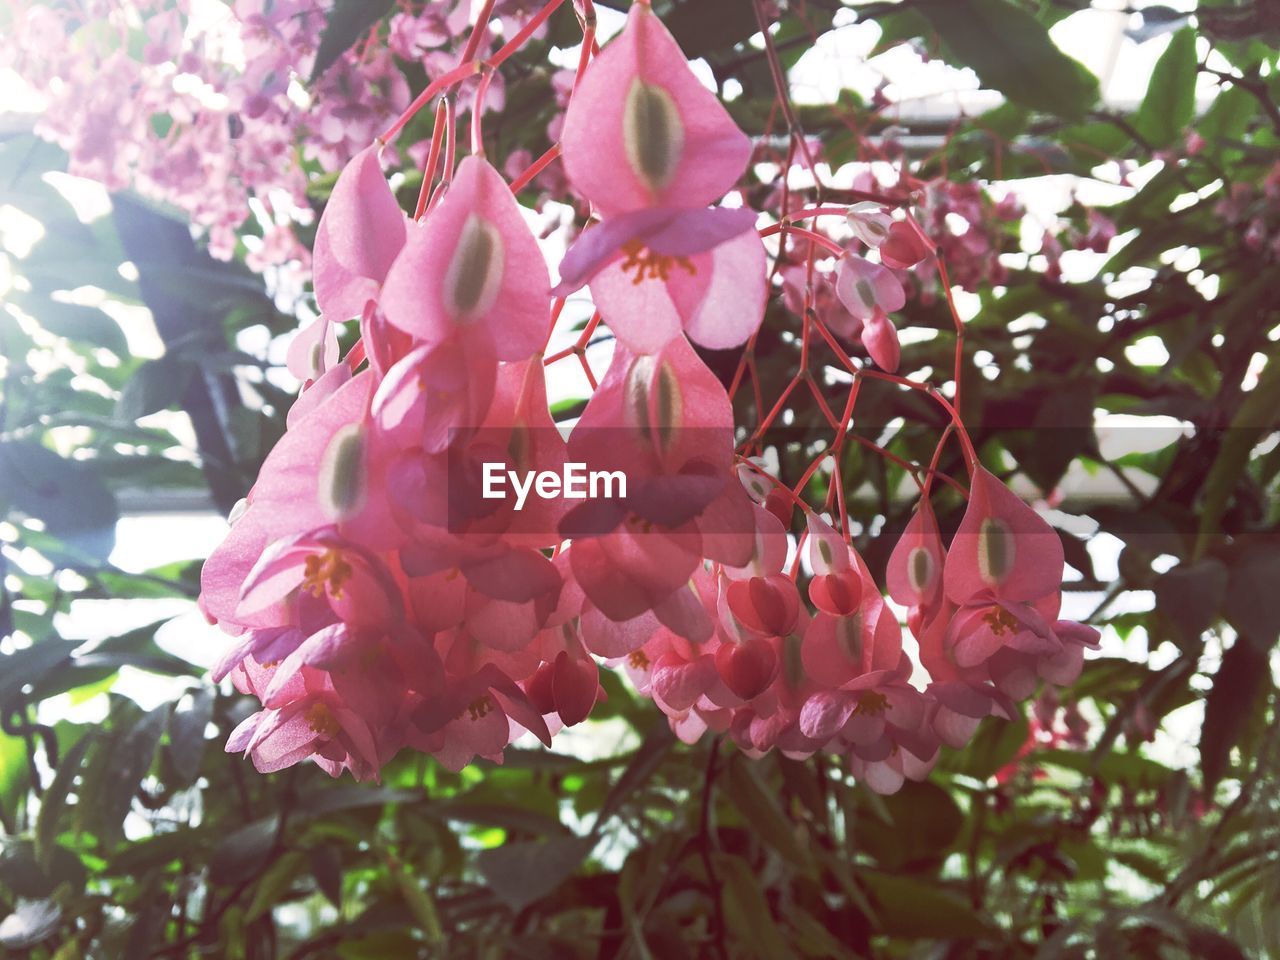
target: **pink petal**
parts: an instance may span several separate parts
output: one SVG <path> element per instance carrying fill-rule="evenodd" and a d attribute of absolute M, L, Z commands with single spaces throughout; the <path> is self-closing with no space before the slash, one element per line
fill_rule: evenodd
<path fill-rule="evenodd" d="M 372 402 L 372 412 L 381 429 L 407 447 L 421 446 L 427 453 L 439 453 L 482 423 L 492 402 L 497 367 L 496 362 L 486 356 L 483 344 L 464 349 L 456 340 L 420 346 L 396 363 L 379 385 Z"/>
<path fill-rule="evenodd" d="M 608 262 L 619 255 L 623 246 L 634 240 L 645 240 L 655 230 L 679 215 L 680 210 L 671 208 L 646 208 L 613 216 L 599 224 L 587 228 L 567 251 L 559 266 L 560 282 L 551 292 L 553 296 L 564 297 L 583 286 Z"/>
<path fill-rule="evenodd" d="M 684 319 L 684 326 L 690 338 L 702 346 L 714 350 L 730 349 L 745 343 L 758 328 L 763 317 L 767 291 L 767 260 L 762 240 L 751 230 L 715 248 L 711 254 L 713 265 L 712 281 L 695 310 Z"/>
<path fill-rule="evenodd" d="M 801 655 L 806 675 L 825 686 L 835 687 L 845 684 L 864 671 L 870 637 L 861 614 L 850 617 L 836 617 L 820 612 L 813 617 L 806 629 L 801 647 Z"/>
<path fill-rule="evenodd" d="M 304 381 L 315 380 L 339 361 L 339 347 L 335 325 L 322 316 L 297 333 L 290 343 L 287 355 L 287 365 L 290 372 L 299 379 Z"/>
<path fill-rule="evenodd" d="M 900 362 L 900 343 L 896 329 L 882 310 L 877 309 L 871 318 L 866 321 L 861 332 L 861 341 L 874 362 L 882 369 L 890 373 L 896 372 Z"/>
<path fill-rule="evenodd" d="M 646 4 L 632 4 L 625 30 L 592 61 L 566 113 L 562 140 L 565 169 L 575 189 L 607 215 L 653 206 L 703 207 L 721 197 L 740 177 L 750 159 L 751 145 L 716 98 L 694 75 L 674 39 Z"/>
<path fill-rule="evenodd" d="M 905 292 L 900 282 L 888 268 L 855 255 L 846 255 L 841 261 L 838 269 L 836 289 L 839 298 L 851 315 L 863 321 L 870 320 L 877 310 L 887 313 L 893 313 L 905 306 Z"/>
<path fill-rule="evenodd" d="M 608 659 L 625 657 L 644 646 L 662 626 L 653 611 L 647 610 L 634 618 L 617 621 L 609 619 L 596 607 L 589 605 L 584 608 L 581 618 L 581 631 L 584 644 L 591 653 Z M 577 544 L 569 552 L 577 549 Z"/>
<path fill-rule="evenodd" d="M 333 256 L 352 274 L 381 282 L 404 244 L 406 218 L 399 206 L 382 171 L 378 155 L 379 149 L 376 144 L 365 148 L 350 161 L 336 182 L 322 218 L 321 230 L 325 233 Z"/>
<path fill-rule="evenodd" d="M 889 559 L 886 571 L 886 585 L 891 598 L 906 606 L 918 606 L 932 601 L 940 594 L 945 554 L 936 519 L 927 498 L 921 502 L 905 528 Z"/>
<path fill-rule="evenodd" d="M 857 704 L 856 698 L 847 693 L 836 691 L 818 693 L 808 699 L 801 710 L 799 720 L 800 731 L 807 737 L 824 742 L 839 733 L 851 716 Z"/>
<path fill-rule="evenodd" d="M 654 666 L 651 681 L 651 695 L 671 711 L 680 712 L 690 709 L 712 686 L 717 680 L 714 658 L 702 655 L 690 662 L 672 653 L 660 658 Z"/>
<path fill-rule="evenodd" d="M 548 274 L 542 253 L 504 179 L 483 159 L 469 157 L 461 163 L 449 192 L 425 221 L 412 231 L 403 251 L 387 275 L 380 304 L 391 324 L 425 342 L 441 342 L 459 334 L 485 342 L 493 355 L 504 360 L 523 360 L 542 349 L 549 326 Z"/>
<path fill-rule="evenodd" d="M 946 594 L 960 605 L 986 589 L 1007 600 L 1033 601 L 1057 592 L 1061 586 L 1064 563 L 1063 547 L 1057 533 L 1031 508 L 984 468 L 978 466 L 973 476 L 969 503 L 946 558 L 944 576 Z"/>

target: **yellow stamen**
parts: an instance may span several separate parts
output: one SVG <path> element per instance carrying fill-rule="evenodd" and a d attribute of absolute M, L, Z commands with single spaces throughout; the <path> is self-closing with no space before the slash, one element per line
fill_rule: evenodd
<path fill-rule="evenodd" d="M 1001 637 L 1010 632 L 1016 632 L 1019 626 L 1017 619 L 1002 607 L 992 607 L 984 614 L 983 619 L 996 637 Z"/>
<path fill-rule="evenodd" d="M 306 710 L 304 716 L 309 725 L 311 730 L 323 736 L 331 738 L 337 734 L 340 729 L 340 724 L 325 703 L 317 701 L 311 704 Z"/>
<path fill-rule="evenodd" d="M 891 707 L 885 694 L 875 691 L 863 691 L 858 694 L 853 716 L 864 715 L 879 716 Z"/>
<path fill-rule="evenodd" d="M 642 650 L 636 650 L 631 653 L 628 658 L 628 662 L 631 667 L 638 670 L 642 670 L 648 667 L 650 663 L 649 659 Z"/>
<path fill-rule="evenodd" d="M 621 263 L 621 269 L 625 272 L 636 271 L 632 281 L 635 286 L 647 279 L 657 279 L 665 282 L 669 279 L 673 269 L 678 266 L 692 276 L 697 274 L 696 267 L 688 257 L 657 254 L 643 246 L 639 240 L 633 240 L 621 247 L 628 257 Z"/>
<path fill-rule="evenodd" d="M 320 597 L 326 590 L 336 598 L 340 597 L 342 588 L 354 571 L 336 549 L 330 549 L 321 554 L 308 556 L 305 560 L 304 582 L 301 587 L 311 592 L 313 596 Z"/>
<path fill-rule="evenodd" d="M 467 708 L 470 720 L 475 721 L 485 717 L 493 705 L 489 696 L 485 694 L 473 701 Z"/>

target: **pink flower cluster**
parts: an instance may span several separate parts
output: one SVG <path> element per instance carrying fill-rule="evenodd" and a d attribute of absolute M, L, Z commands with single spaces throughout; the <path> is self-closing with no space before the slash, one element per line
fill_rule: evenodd
<path fill-rule="evenodd" d="M 941 743 L 963 744 L 984 715 L 1011 712 L 1041 679 L 1069 683 L 1097 632 L 1057 619 L 1064 559 L 1056 533 L 991 474 L 974 465 L 968 512 L 947 550 L 925 497 L 889 564 L 889 595 L 911 609 L 909 624 L 934 683 L 918 690 L 897 617 L 848 540 L 806 507 L 807 605 L 803 600 L 773 482 L 735 454 L 730 397 L 693 347 L 741 347 L 759 327 L 768 289 L 768 260 L 752 210 L 715 205 L 742 177 L 752 144 L 690 70 L 678 46 L 646 3 L 635 3 L 623 32 L 592 61 L 568 104 L 561 143 L 566 178 L 597 217 L 564 257 L 554 289 L 540 249 L 506 181 L 482 155 L 465 158 L 417 221 L 406 218 L 389 189 L 375 146 L 359 151 L 342 172 L 318 228 L 313 264 L 321 318 L 297 336 L 289 361 L 306 386 L 229 535 L 203 568 L 201 608 L 234 639 L 214 674 L 262 702 L 226 744 L 269 772 L 311 757 L 328 772 L 369 779 L 403 747 L 431 753 L 453 770 L 480 756 L 500 761 L 506 745 L 527 730 L 547 744 L 556 730 L 583 721 L 601 696 L 597 658 L 625 666 L 683 739 L 726 730 L 747 753 L 840 751 L 871 788 L 886 793 L 928 773 Z M 548 413 L 543 354 L 564 297 L 584 286 L 617 341 L 610 367 L 566 441 Z M 855 209 L 852 222 L 882 263 L 845 256 L 835 286 L 841 303 L 871 329 L 900 305 L 901 285 L 890 271 L 926 256 L 928 241 L 874 210 Z M 538 497 L 524 505 L 478 493 L 489 467 L 527 476 L 561 473 L 572 462 L 628 480 L 626 492 L 583 501 Z M 361 346 L 340 360 L 335 327 L 358 317 Z"/>
<path fill-rule="evenodd" d="M 439 199 L 418 222 L 401 212 L 381 171 L 376 146 L 361 151 L 342 172 L 319 226 L 314 252 L 315 290 L 323 316 L 296 339 L 289 362 L 307 385 L 230 534 L 204 567 L 201 604 L 208 616 L 237 638 L 216 670 L 264 705 L 234 734 L 227 748 L 247 750 L 264 772 L 311 757 L 331 772 L 369 778 L 403 746 L 430 752 L 455 769 L 479 755 L 499 759 L 510 739 L 527 729 L 548 742 L 552 729 L 584 719 L 599 695 L 595 653 L 616 654 L 627 623 L 650 614 L 690 631 L 689 581 L 707 561 L 745 563 L 751 550 L 750 503 L 735 475 L 731 408 L 724 390 L 684 337 L 724 347 L 742 344 L 761 321 L 766 289 L 765 255 L 751 212 L 707 207 L 737 182 L 748 158 L 750 143 L 690 71 L 673 39 L 646 6 L 636 5 L 625 32 L 595 60 L 565 118 L 564 159 L 569 178 L 602 215 L 561 266 L 562 288 L 590 283 L 599 310 L 620 341 L 610 368 L 566 444 L 549 416 L 542 357 L 552 325 L 551 284 L 542 254 L 505 180 L 482 156 L 464 159 Z M 467 481 L 486 462 L 529 473 L 556 472 L 568 459 L 624 470 L 632 487 L 626 500 L 589 502 L 568 510 L 564 500 L 541 500 L 524 509 L 477 500 Z M 335 324 L 358 316 L 363 339 L 359 354 L 338 360 Z"/>
<path fill-rule="evenodd" d="M 392 22 L 390 47 L 361 42 L 344 54 L 311 88 L 305 88 L 331 4 L 315 0 L 235 0 L 218 20 L 186 0 L 89 0 L 71 5 L 18 0 L 0 43 L 0 67 L 10 67 L 47 101 L 36 120 L 35 133 L 68 150 L 71 173 L 98 181 L 115 190 L 129 187 L 183 210 L 207 238 L 210 251 L 223 259 L 233 256 L 253 198 L 265 208 L 267 237 L 247 258 L 256 268 L 309 259 L 293 233 L 294 219 L 308 211 L 307 174 L 298 154 L 332 169 L 345 163 L 407 105 L 410 93 L 395 56 L 418 63 L 429 49 L 428 68 L 443 73 L 457 57 L 442 49 L 467 27 L 469 3 L 429 4 L 421 14 L 398 13 Z"/>

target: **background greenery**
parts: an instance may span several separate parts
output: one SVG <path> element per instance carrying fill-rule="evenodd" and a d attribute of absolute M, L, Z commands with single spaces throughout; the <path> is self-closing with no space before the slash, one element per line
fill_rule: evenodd
<path fill-rule="evenodd" d="M 222 511 L 242 495 L 278 434 L 290 397 L 263 379 L 264 357 L 242 352 L 243 331 L 292 329 L 251 270 L 208 258 L 173 213 L 117 193 L 110 215 L 84 224 L 45 175 L 66 168 L 60 151 L 18 130 L 0 141 L 0 201 L 36 219 L 45 232 L 25 255 L 5 254 L 11 279 L 0 322 L 0 774 L 0 954 L 31 958 L 148 957 L 1193 957 L 1280 956 L 1280 773 L 1274 664 L 1280 609 L 1277 413 L 1280 409 L 1280 295 L 1272 247 L 1252 242 L 1219 206 L 1237 185 L 1252 185 L 1249 216 L 1280 232 L 1280 199 L 1261 188 L 1280 158 L 1277 3 L 1203 2 L 1195 19 L 1149 5 L 1147 19 L 1177 30 L 1136 113 L 1116 114 L 1097 104 L 1097 82 L 1055 49 L 1045 30 L 1086 1 L 907 0 L 852 5 L 884 28 L 884 43 L 911 39 L 1010 98 L 994 112 L 941 125 L 944 147 L 910 160 L 916 176 L 985 184 L 1057 172 L 1087 176 L 1103 159 L 1166 162 L 1146 184 L 1105 213 L 1125 238 L 1095 278 L 1061 283 L 1028 265 L 980 292 L 981 309 L 967 327 L 965 416 L 988 463 L 1012 465 L 1046 491 L 1073 465 L 1118 477 L 1124 495 L 1105 504 L 1065 501 L 1059 515 L 1084 519 L 1063 534 L 1075 590 L 1102 595 L 1093 622 L 1109 627 L 1104 649 L 1061 700 L 1082 717 L 1083 741 L 1028 742 L 1031 720 L 987 721 L 966 751 L 945 753 L 931 779 L 882 800 L 853 783 L 839 758 L 748 760 L 717 739 L 686 747 L 617 679 L 578 743 L 594 760 L 529 749 L 452 774 L 416 755 L 397 758 L 377 787 L 330 780 L 310 765 L 265 777 L 220 746 L 249 705 L 155 642 L 156 623 L 94 644 L 64 633 L 73 604 L 195 597 L 199 560 L 128 574 L 110 564 L 120 494 L 205 488 Z M 655 1 L 688 51 L 743 88 L 730 107 L 746 129 L 760 130 L 775 96 L 749 4 L 736 0 Z M 891 497 L 901 474 L 853 448 L 844 476 L 883 493 L 858 503 L 859 549 L 879 569 L 910 506 Z M 870 382 L 860 408 L 867 423 L 907 422 L 886 441 L 897 455 L 927 462 L 943 422 L 917 395 Z M 509 68 L 525 80 L 494 132 L 499 156 L 520 145 L 540 153 L 552 109 L 536 43 Z M 1106 459 L 1091 426 L 1097 412 L 1174 418 L 1193 427 L 1152 452 Z M 833 164 L 857 157 L 853 128 L 885 126 L 855 95 L 798 115 Z M 87 286 L 150 310 L 166 351 L 158 360 L 131 358 L 121 326 L 100 308 L 69 304 L 64 292 Z M 898 324 L 943 332 L 904 348 L 903 372 L 950 368 L 953 341 L 944 304 L 913 301 Z M 773 302 L 758 356 L 768 398 L 795 370 L 794 318 Z M 788 65 L 833 21 L 839 0 L 786 4 L 777 41 Z M 185 681 L 182 695 L 147 711 L 112 688 L 125 666 Z M 804 468 L 804 440 L 826 429 L 816 410 L 799 405 L 780 458 L 785 473 Z M 1188 728 L 1199 757 L 1183 765 L 1148 742 L 1161 723 Z M 1210 48 L 1230 63 L 1206 112 L 1196 117 L 1195 85 Z M 1083 530 L 1114 539 L 1120 575 L 1099 577 Z M 99 697 L 110 702 L 103 722 L 73 724 L 57 715 Z M 1154 336 L 1168 360 L 1135 364 L 1129 347 Z M 1118 296 L 1111 280 L 1138 267 L 1146 281 Z M 159 410 L 182 411 L 173 430 L 138 421 Z M 552 41 L 577 29 L 566 12 L 552 21 Z M 1191 157 L 1180 150 L 1189 126 L 1205 141 Z M 958 503 L 939 498 L 944 528 L 957 522 Z M 972 359 L 983 350 L 1000 375 L 987 380 Z M 1084 235 L 1089 212 L 1077 204 L 1066 214 Z M 998 244 L 1018 248 L 1013 224 Z M 737 358 L 709 358 L 731 374 Z M 331 178 L 316 181 L 317 210 Z"/>

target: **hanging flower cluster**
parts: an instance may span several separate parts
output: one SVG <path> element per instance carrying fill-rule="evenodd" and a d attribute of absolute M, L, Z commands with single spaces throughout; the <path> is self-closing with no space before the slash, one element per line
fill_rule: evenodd
<path fill-rule="evenodd" d="M 742 385 L 771 284 L 763 236 L 785 232 L 839 255 L 834 302 L 863 324 L 861 337 L 882 369 L 897 366 L 897 339 L 887 315 L 903 307 L 903 288 L 892 272 L 936 254 L 911 217 L 893 219 L 884 207 L 839 209 L 876 262 L 784 221 L 759 231 L 754 210 L 715 205 L 737 184 L 753 146 L 692 72 L 674 40 L 645 2 L 632 5 L 624 31 L 590 62 L 592 19 L 583 5 L 583 61 L 554 156 L 595 217 L 562 261 L 556 287 L 509 184 L 479 150 L 483 98 L 496 66 L 550 15 L 551 2 L 488 60 L 465 59 L 415 100 L 414 111 L 450 85 L 479 75 L 471 154 L 456 167 L 440 140 L 452 117 L 442 102 L 416 218 L 402 213 L 383 175 L 378 151 L 409 114 L 344 167 L 319 225 L 313 258 L 320 319 L 296 337 L 289 364 L 307 384 L 228 537 L 204 567 L 201 609 L 235 638 L 214 673 L 262 702 L 226 744 L 268 772 L 311 758 L 329 772 L 369 779 L 403 747 L 431 753 L 453 770 L 480 756 L 500 761 L 508 743 L 528 730 L 542 740 L 586 718 L 601 695 L 597 658 L 625 667 L 684 740 L 726 731 L 747 753 L 840 751 L 871 788 L 886 793 L 928 773 L 942 743 L 963 745 L 984 715 L 1010 715 L 1040 680 L 1069 683 L 1097 632 L 1057 619 L 1064 555 L 1056 533 L 977 462 L 955 409 L 935 393 L 965 445 L 971 474 L 967 514 L 949 547 L 944 547 L 924 483 L 922 501 L 888 567 L 888 594 L 911 610 L 908 623 L 933 684 L 918 689 L 896 615 L 850 542 L 837 469 L 838 526 L 805 504 L 800 495 L 827 453 L 792 491 L 744 456 L 778 411 L 736 449 L 731 395 Z M 549 414 L 544 367 L 576 351 L 543 356 L 566 296 L 586 286 L 596 309 L 579 345 L 603 322 L 618 340 L 610 366 L 566 440 Z M 594 477 L 623 478 L 618 490 L 579 498 L 541 483 L 577 465 Z M 801 307 L 806 353 L 812 331 L 839 347 L 816 311 L 812 259 L 805 279 L 786 278 Z M 831 418 L 839 453 L 864 375 L 926 389 L 837 355 L 856 374 L 843 417 Z M 747 348 L 728 391 L 694 348 Z M 345 359 L 339 358 L 336 324 L 358 317 L 362 340 Z M 493 477 L 529 478 L 518 496 L 490 494 Z M 798 543 L 788 531 L 796 507 L 806 518 Z"/>

